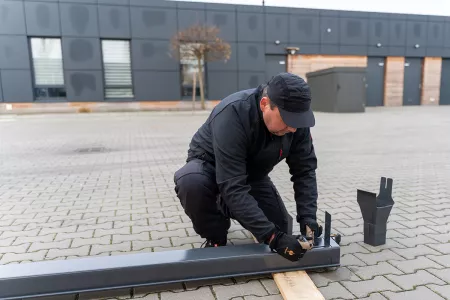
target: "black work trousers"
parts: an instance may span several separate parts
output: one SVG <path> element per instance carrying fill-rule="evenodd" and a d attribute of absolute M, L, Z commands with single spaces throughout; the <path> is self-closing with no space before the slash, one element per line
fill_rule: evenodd
<path fill-rule="evenodd" d="M 214 166 L 204 161 L 198 159 L 194 159 L 185 164 L 183 167 L 176 171 L 174 177 L 175 187 L 175 191 L 187 216 L 191 219 L 195 232 L 205 239 L 220 240 L 226 239 L 231 223 L 229 218 L 232 218 L 222 200 L 216 183 Z M 270 221 L 279 227 L 280 230 L 288 233 L 292 233 L 292 218 L 288 213 L 280 196 L 276 188 L 268 176 L 260 180 L 248 182 L 251 187 L 250 193 L 258 203 L 258 205 Z"/>

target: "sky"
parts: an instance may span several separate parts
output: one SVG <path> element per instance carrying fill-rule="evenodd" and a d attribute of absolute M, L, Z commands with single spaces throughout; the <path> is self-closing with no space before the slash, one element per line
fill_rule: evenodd
<path fill-rule="evenodd" d="M 265 5 L 269 6 L 290 7 L 316 8 L 323 9 L 338 9 L 354 11 L 384 12 L 391 13 L 401 13 L 446 16 L 450 16 L 450 0 L 396 0 L 326 0 L 311 0 L 307 1 L 303 0 L 265 0 Z M 262 0 L 178 0 L 177 1 L 197 2 L 220 3 L 258 5 L 262 5 Z"/>

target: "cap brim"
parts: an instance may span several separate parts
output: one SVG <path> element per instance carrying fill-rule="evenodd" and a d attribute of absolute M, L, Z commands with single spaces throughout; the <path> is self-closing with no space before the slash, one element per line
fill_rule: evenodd
<path fill-rule="evenodd" d="M 279 108 L 280 114 L 283 121 L 287 126 L 294 128 L 299 128 L 314 127 L 315 125 L 315 118 L 312 110 L 310 108 L 308 111 L 302 112 L 290 112 Z"/>

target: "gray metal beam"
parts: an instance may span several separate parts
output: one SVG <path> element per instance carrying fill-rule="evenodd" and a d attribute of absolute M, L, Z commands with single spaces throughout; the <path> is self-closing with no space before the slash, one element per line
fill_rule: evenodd
<path fill-rule="evenodd" d="M 299 262 L 291 262 L 274 253 L 265 244 L 251 244 L 210 248 L 201 248 L 186 250 L 118 255 L 103 257 L 88 257 L 76 259 L 49 261 L 7 265 L 0 266 L 0 299 L 22 299 L 30 297 L 59 295 L 145 286 L 210 279 L 279 272 L 327 267 L 335 267 L 340 265 L 340 246 L 331 238 L 329 246 L 325 246 L 325 242 L 321 237 L 315 247 L 306 253 Z"/>

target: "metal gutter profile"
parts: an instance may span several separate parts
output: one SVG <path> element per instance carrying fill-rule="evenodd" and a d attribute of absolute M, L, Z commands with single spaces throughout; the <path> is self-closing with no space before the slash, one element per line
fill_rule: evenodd
<path fill-rule="evenodd" d="M 0 266 L 0 299 L 22 299 L 32 297 L 72 294 L 95 291 L 99 291 L 193 281 L 199 280 L 292 271 L 329 267 L 336 267 L 340 265 L 340 246 L 329 236 L 329 228 L 330 224 L 326 224 L 326 234 L 321 238 L 317 240 L 314 248 L 306 253 L 300 261 L 293 263 L 274 253 L 264 244 L 250 244 L 212 248 L 202 248 L 161 252 L 141 253 L 109 256 L 105 257 L 88 257 L 76 259 L 49 261 L 7 265 Z M 327 213 L 327 223 L 331 221 Z"/>

